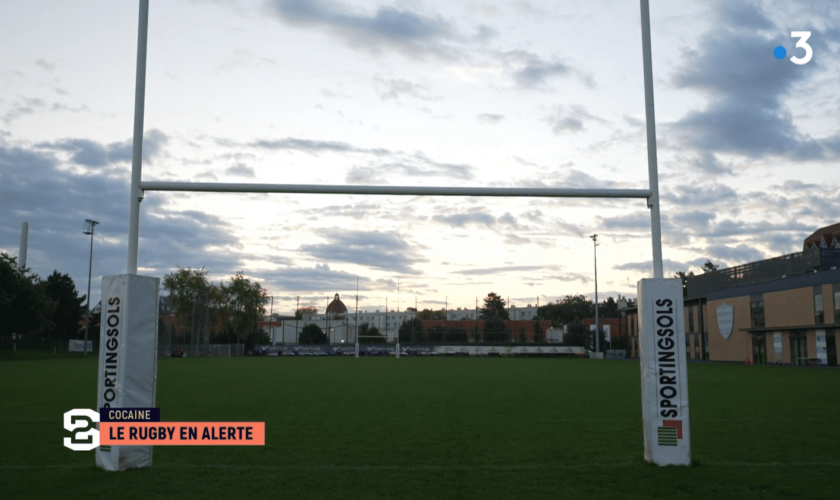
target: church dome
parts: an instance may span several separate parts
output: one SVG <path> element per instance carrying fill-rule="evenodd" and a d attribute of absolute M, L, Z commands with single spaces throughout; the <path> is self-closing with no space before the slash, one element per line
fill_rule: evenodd
<path fill-rule="evenodd" d="M 339 299 L 339 295 L 340 294 L 336 293 L 334 299 L 328 306 L 326 312 L 327 314 L 340 315 L 346 314 L 348 310 L 344 303 Z"/>

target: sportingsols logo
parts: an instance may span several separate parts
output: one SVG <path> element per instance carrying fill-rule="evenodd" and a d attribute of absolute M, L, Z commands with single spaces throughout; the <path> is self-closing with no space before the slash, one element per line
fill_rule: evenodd
<path fill-rule="evenodd" d="M 682 420 L 663 420 L 663 426 L 658 427 L 658 444 L 661 446 L 678 446 L 678 440 L 683 439 Z"/>

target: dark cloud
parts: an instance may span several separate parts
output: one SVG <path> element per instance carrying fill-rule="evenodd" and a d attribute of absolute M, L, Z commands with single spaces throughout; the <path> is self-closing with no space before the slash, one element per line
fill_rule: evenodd
<path fill-rule="evenodd" d="M 48 103 L 42 99 L 23 97 L 12 103 L 7 111 L 2 115 L 2 119 L 5 123 L 10 124 L 20 118 L 26 116 L 41 112 L 70 112 L 74 113 L 88 111 L 88 107 L 85 105 L 75 107 L 59 102 Z"/>
<path fill-rule="evenodd" d="M 778 156 L 801 160 L 825 159 L 827 152 L 824 144 L 796 128 L 791 111 L 783 104 L 783 100 L 821 67 L 817 56 L 807 65 L 799 66 L 772 56 L 773 49 L 780 44 L 793 53 L 796 39 L 779 34 L 769 39 L 756 30 L 780 31 L 753 2 L 718 2 L 716 6 L 719 19 L 702 38 L 696 48 L 683 50 L 684 63 L 671 77 L 676 88 L 698 91 L 709 99 L 705 109 L 692 111 L 676 122 L 665 126 L 681 144 L 703 153 L 697 166 L 714 172 L 730 170 L 714 162 L 702 161 L 714 159 L 713 153 L 729 153 L 755 158 Z M 821 45 L 819 32 L 812 30 L 811 43 Z"/>
<path fill-rule="evenodd" d="M 46 104 L 42 99 L 32 98 L 22 98 L 17 101 L 4 113 L 2 118 L 5 123 L 9 124 L 21 117 L 33 114 L 36 112 L 45 108 Z"/>
<path fill-rule="evenodd" d="M 607 230 L 617 230 L 621 231 L 650 229 L 651 223 L 650 213 L 647 211 L 636 211 L 629 214 L 613 217 L 607 217 L 597 216 L 598 222 L 597 227 Z"/>
<path fill-rule="evenodd" d="M 482 124 L 488 124 L 493 125 L 501 122 L 505 117 L 504 115 L 488 113 L 484 113 L 477 116 L 478 122 Z"/>
<path fill-rule="evenodd" d="M 374 184 L 389 183 L 389 178 L 398 175 L 410 177 L 443 177 L 449 179 L 472 180 L 474 169 L 471 165 L 438 162 L 422 152 L 407 153 L 400 151 L 393 151 L 383 148 L 369 148 L 359 147 L 345 142 L 316 140 L 287 137 L 288 138 L 256 140 L 243 146 L 276 150 L 299 151 L 314 155 L 325 153 L 352 155 L 368 159 L 368 163 L 349 168 L 345 176 L 347 183 Z M 215 139 L 218 144 L 228 147 L 241 147 L 244 145 L 225 139 Z"/>
<path fill-rule="evenodd" d="M 652 260 L 640 262 L 630 262 L 613 266 L 613 269 L 628 271 L 634 271 L 644 273 L 649 273 L 652 277 L 653 273 L 653 267 Z M 680 271 L 686 271 L 692 269 L 693 262 L 680 262 L 667 259 L 663 259 L 663 272 L 666 277 L 671 277 L 676 273 Z"/>
<path fill-rule="evenodd" d="M 750 222 L 731 219 L 727 218 L 721 220 L 714 224 L 710 232 L 707 236 L 719 237 L 736 236 L 757 236 L 760 241 L 761 235 L 766 235 L 773 232 L 790 232 L 795 233 L 805 231 L 813 231 L 815 228 L 808 224 L 798 221 L 790 221 L 780 220 L 777 222 L 773 222 L 765 220 L 756 222 Z"/>
<path fill-rule="evenodd" d="M 47 71 L 51 72 L 55 69 L 55 65 L 48 62 L 42 59 L 36 59 L 34 62 L 35 65 Z"/>
<path fill-rule="evenodd" d="M 773 254 L 782 255 L 802 251 L 802 241 L 805 238 L 795 239 L 791 233 L 771 233 L 759 236 L 760 242 L 769 248 Z"/>
<path fill-rule="evenodd" d="M 707 209 L 713 209 L 719 212 L 732 207 L 739 200 L 739 195 L 731 187 L 721 184 L 702 185 L 700 184 L 691 184 L 672 187 L 660 190 L 660 197 L 665 203 L 682 207 L 699 207 Z"/>
<path fill-rule="evenodd" d="M 509 273 L 518 273 L 536 271 L 548 271 L 553 268 L 550 266 L 540 266 L 535 265 L 531 266 L 511 266 L 487 268 L 462 270 L 460 271 L 454 271 L 453 274 L 470 275 L 482 276 Z"/>
<path fill-rule="evenodd" d="M 374 53 L 390 50 L 417 57 L 432 56 L 448 58 L 453 56 L 458 52 L 452 43 L 460 38 L 454 26 L 439 16 L 424 15 L 410 10 L 386 6 L 378 7 L 374 13 L 357 12 L 340 3 L 326 0 L 270 0 L 268 4 L 271 10 L 280 20 L 295 26 L 310 28 L 320 28 L 344 40 L 351 46 Z"/>
<path fill-rule="evenodd" d="M 383 100 L 392 99 L 398 100 L 401 97 L 405 96 L 423 100 L 431 100 L 436 98 L 430 91 L 428 87 L 422 84 L 403 79 L 394 79 L 376 78 L 375 83 Z"/>
<path fill-rule="evenodd" d="M 325 239 L 326 243 L 307 245 L 301 246 L 301 251 L 319 260 L 329 262 L 347 262 L 371 268 L 408 274 L 415 274 L 419 273 L 411 267 L 425 260 L 414 248 L 397 234 L 374 231 L 332 230 L 322 232 L 321 237 Z"/>
<path fill-rule="evenodd" d="M 359 148 L 343 142 L 335 141 L 328 141 L 312 140 L 296 138 L 281 138 L 283 139 L 265 140 L 260 140 L 252 142 L 247 146 L 277 150 L 289 150 L 305 152 L 316 155 L 324 152 L 341 153 L 358 153 L 381 154 L 388 154 L 388 150 L 382 150 Z M 216 140 L 223 145 L 232 145 L 229 141 L 223 140 Z"/>
<path fill-rule="evenodd" d="M 734 262 L 740 264 L 762 260 L 766 258 L 764 253 L 752 246 L 741 244 L 736 246 L 724 245 L 713 245 L 706 248 L 705 253 L 712 261 L 720 261 L 724 260 L 728 262 Z"/>
<path fill-rule="evenodd" d="M 522 88 L 534 89 L 544 87 L 552 77 L 574 77 L 580 80 L 586 86 L 591 88 L 595 86 L 594 79 L 589 75 L 585 74 L 574 68 L 568 63 L 556 57 L 549 61 L 542 58 L 536 54 L 523 50 L 514 50 L 498 53 L 497 58 L 511 76 L 515 83 Z"/>
<path fill-rule="evenodd" d="M 72 162 L 86 167 L 95 168 L 103 167 L 119 162 L 131 162 L 133 146 L 131 138 L 121 142 L 105 144 L 86 139 L 72 138 L 49 142 L 36 143 L 35 147 L 44 149 L 69 152 Z M 162 153 L 164 147 L 168 141 L 167 135 L 155 128 L 144 133 L 143 150 L 143 161 L 151 163 Z"/>
<path fill-rule="evenodd" d="M 555 187 L 582 188 L 615 188 L 619 185 L 614 181 L 607 179 L 600 179 L 580 170 L 563 165 L 556 171 L 551 173 L 552 177 L 557 180 L 551 185 Z"/>
<path fill-rule="evenodd" d="M 668 217 L 671 224 L 677 231 L 684 234 L 691 233 L 707 233 L 711 231 L 712 224 L 717 213 L 699 210 L 689 210 L 691 211 L 676 210 Z"/>
<path fill-rule="evenodd" d="M 441 177 L 447 179 L 469 180 L 473 178 L 473 167 L 461 164 L 438 163 L 430 159 L 423 154 L 418 153 L 414 155 L 400 155 L 392 162 L 377 162 L 369 166 L 356 166 L 349 169 L 345 177 L 347 182 L 353 184 L 387 184 L 390 178 L 396 175 L 412 177 Z"/>
<path fill-rule="evenodd" d="M 579 132 L 585 130 L 584 122 L 594 122 L 608 125 L 607 121 L 588 112 L 584 106 L 575 105 L 569 106 L 558 105 L 554 107 L 550 114 L 545 117 L 544 121 L 549 124 L 552 130 L 555 134 L 561 134 L 565 132 Z"/>
<path fill-rule="evenodd" d="M 20 224 L 23 220 L 30 223 L 28 262 L 34 273 L 45 276 L 56 270 L 70 274 L 79 290 L 87 288 L 90 237 L 82 233 L 82 223 L 89 218 L 99 221 L 94 237 L 92 294 L 95 303 L 98 299 L 100 279 L 103 275 L 123 274 L 126 269 L 128 220 L 129 174 L 119 177 L 103 175 L 96 169 L 80 174 L 66 170 L 60 149 L 28 148 L 6 144 L 0 146 L 0 238 L 0 249 L 17 256 Z M 238 244 L 229 232 L 230 226 L 221 218 L 197 212 L 172 210 L 162 204 L 164 197 L 148 195 L 141 205 L 139 264 L 143 275 L 161 276 L 177 267 L 205 267 L 212 272 L 232 274 L 242 268 L 239 256 L 207 250 L 210 245 L 228 247 Z M 73 141 L 95 151 L 109 149 L 104 145 L 83 139 Z"/>
<path fill-rule="evenodd" d="M 680 165 L 677 167 L 681 170 L 685 169 L 702 172 L 709 174 L 732 174 L 733 170 L 732 166 L 721 162 L 715 155 L 711 153 L 700 151 L 696 157 L 688 158 L 677 157 L 676 162 Z"/>
<path fill-rule="evenodd" d="M 319 292 L 333 293 L 343 290 L 355 290 L 358 278 L 359 286 L 364 290 L 370 290 L 376 283 L 364 276 L 360 277 L 343 271 L 332 270 L 328 264 L 318 264 L 312 268 L 296 267 L 288 267 L 260 272 L 260 276 L 265 279 L 266 283 L 279 290 L 292 291 L 304 293 Z M 308 304 L 315 305 L 321 310 L 327 305 L 322 302 L 325 297 L 317 296 L 301 297 L 301 307 Z M 341 297 L 350 308 L 348 296 L 343 294 Z"/>
<path fill-rule="evenodd" d="M 717 10 L 716 12 L 720 22 L 729 27 L 734 27 L 752 30 L 773 30 L 777 27 L 764 13 L 761 6 L 749 1 L 743 2 L 732 2 L 724 0 L 718 0 L 716 6 Z"/>
<path fill-rule="evenodd" d="M 225 173 L 228 174 L 243 177 L 255 178 L 255 174 L 254 169 L 250 167 L 243 163 L 238 163 L 233 165 L 225 170 Z"/>
<path fill-rule="evenodd" d="M 490 214 L 477 212 L 475 213 L 466 213 L 446 215 L 436 215 L 431 218 L 435 221 L 454 227 L 462 228 L 468 225 L 482 225 L 490 228 L 496 224 L 496 218 Z"/>

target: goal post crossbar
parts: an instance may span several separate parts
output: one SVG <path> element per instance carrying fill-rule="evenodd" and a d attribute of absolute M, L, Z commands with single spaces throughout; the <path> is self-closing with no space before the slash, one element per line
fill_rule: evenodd
<path fill-rule="evenodd" d="M 648 189 L 597 189 L 575 188 L 529 188 L 467 187 L 389 186 L 294 184 L 228 183 L 142 181 L 140 185 L 141 192 L 148 191 L 232 192 L 249 193 L 325 194 L 366 195 L 389 195 L 495 197 L 557 197 L 580 198 L 650 198 L 652 192 Z"/>
<path fill-rule="evenodd" d="M 642 36 L 642 55 L 645 97 L 645 114 L 648 161 L 648 189 L 585 189 L 442 187 L 354 186 L 237 184 L 142 181 L 142 159 L 149 0 L 139 0 L 139 13 L 131 183 L 129 194 L 129 220 L 127 274 L 137 274 L 138 260 L 140 205 L 145 190 L 178 191 L 203 191 L 303 193 L 328 194 L 473 196 L 526 197 L 578 197 L 601 198 L 646 198 L 651 218 L 652 265 L 654 278 L 663 278 L 659 189 L 657 160 L 650 29 L 649 0 L 640 0 Z"/>

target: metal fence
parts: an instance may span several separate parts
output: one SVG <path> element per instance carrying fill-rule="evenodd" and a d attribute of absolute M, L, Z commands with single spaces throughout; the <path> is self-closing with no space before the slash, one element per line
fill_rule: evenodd
<path fill-rule="evenodd" d="M 209 344 L 206 349 L 204 345 L 197 346 L 189 344 L 172 344 L 169 349 L 162 349 L 159 345 L 158 354 L 159 357 L 170 357 L 176 352 L 176 356 L 179 351 L 189 357 L 233 357 L 244 356 L 244 344 Z"/>
<path fill-rule="evenodd" d="M 10 336 L 2 336 L 0 339 L 0 350 L 19 351 L 36 351 L 60 354 L 69 352 L 69 341 L 60 339 L 35 338 L 30 336 L 23 338 L 14 338 Z M 92 352 L 96 353 L 98 348 L 98 338 L 92 339 Z"/>
<path fill-rule="evenodd" d="M 708 293 L 718 290 L 803 275 L 837 268 L 840 263 L 840 249 L 820 248 L 791 254 L 723 269 L 688 278 L 686 284 L 688 298 L 704 297 Z"/>

